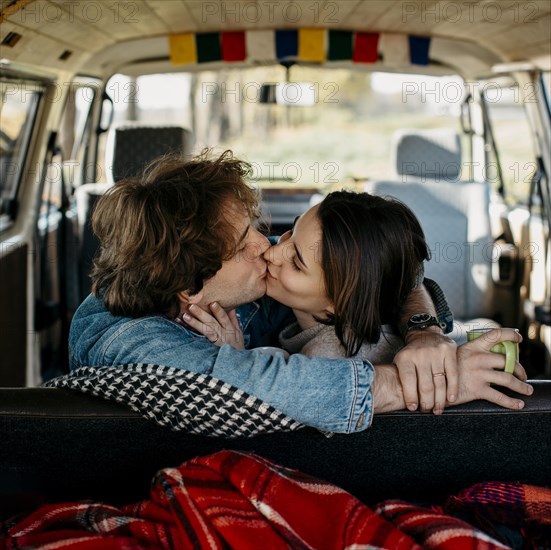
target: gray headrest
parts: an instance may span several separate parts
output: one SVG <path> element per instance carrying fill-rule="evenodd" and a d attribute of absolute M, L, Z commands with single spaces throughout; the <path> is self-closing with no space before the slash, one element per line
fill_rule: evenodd
<path fill-rule="evenodd" d="M 395 165 L 398 175 L 409 176 L 437 181 L 456 181 L 460 178 L 461 166 L 461 144 L 459 135 L 455 131 L 446 129 L 442 130 L 406 131 L 402 130 L 397 132 L 394 136 Z"/>

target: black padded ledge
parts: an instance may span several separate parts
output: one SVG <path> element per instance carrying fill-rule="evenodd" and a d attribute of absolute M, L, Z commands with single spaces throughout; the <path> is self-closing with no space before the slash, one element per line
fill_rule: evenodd
<path fill-rule="evenodd" d="M 533 381 L 535 391 L 522 411 L 511 411 L 483 402 L 476 402 L 448 409 L 442 416 L 404 411 L 377 415 L 371 428 L 358 434 L 325 436 L 313 429 L 259 436 L 251 439 L 222 440 L 174 432 L 157 425 L 122 406 L 67 390 L 50 388 L 0 388 L 0 520 L 23 511 L 27 512 L 46 502 L 92 499 L 117 504 L 134 502 L 147 497 L 151 480 L 156 471 L 164 467 L 175 466 L 195 456 L 208 454 L 224 449 L 250 451 L 339 485 L 369 504 L 388 498 L 402 498 L 419 502 L 436 502 L 472 484 L 487 480 L 517 481 L 542 486 L 551 485 L 551 381 Z"/>

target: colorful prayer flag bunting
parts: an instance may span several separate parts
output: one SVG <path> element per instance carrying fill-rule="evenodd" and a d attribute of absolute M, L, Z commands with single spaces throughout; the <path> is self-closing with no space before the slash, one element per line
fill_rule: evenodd
<path fill-rule="evenodd" d="M 393 66 L 402 66 L 411 64 L 428 65 L 430 61 L 429 52 L 431 45 L 431 37 L 412 36 L 396 33 L 373 33 L 313 28 L 302 29 L 266 30 L 194 33 L 186 33 L 168 36 L 170 60 L 175 65 L 202 63 L 217 61 L 233 62 L 246 61 L 252 62 L 287 61 L 306 61 L 310 62 L 339 61 L 351 61 L 355 63 L 377 63 L 381 52 L 384 65 Z"/>
<path fill-rule="evenodd" d="M 429 59 L 430 37 L 409 36 L 410 60 L 411 64 L 424 65 L 429 65 Z"/>
<path fill-rule="evenodd" d="M 410 63 L 409 49 L 409 44 L 407 35 L 399 34 L 389 34 L 383 33 L 381 36 L 381 42 L 382 60 L 385 65 L 392 65 L 396 66 L 407 65 Z"/>
<path fill-rule="evenodd" d="M 297 30 L 278 30 L 275 32 L 276 46 L 276 53 L 277 59 L 281 61 L 291 58 L 296 58 L 298 54 L 298 34 Z"/>
<path fill-rule="evenodd" d="M 354 46 L 353 61 L 357 63 L 376 63 L 378 60 L 378 51 L 379 33 L 365 33 L 357 32 L 355 35 Z"/>
<path fill-rule="evenodd" d="M 246 43 L 247 61 L 274 61 L 277 59 L 275 45 L 275 32 L 272 30 L 255 30 L 251 31 L 246 31 Z"/>
<path fill-rule="evenodd" d="M 351 31 L 331 30 L 328 31 L 328 49 L 327 60 L 332 61 L 351 60 L 353 56 L 354 33 Z"/>
<path fill-rule="evenodd" d="M 197 63 L 197 51 L 195 41 L 195 33 L 184 33 L 186 34 L 174 35 L 169 35 L 169 51 L 171 63 L 175 65 L 192 64 Z"/>
<path fill-rule="evenodd" d="M 227 62 L 244 61 L 246 58 L 246 53 L 245 32 L 222 32 L 221 39 L 222 59 Z"/>
<path fill-rule="evenodd" d="M 322 62 L 326 60 L 325 47 L 325 29 L 299 29 L 298 42 L 298 57 L 300 61 L 318 62 Z"/>
<path fill-rule="evenodd" d="M 215 61 L 222 61 L 222 56 L 220 40 L 220 33 L 216 32 L 208 32 L 206 33 L 196 33 L 197 61 L 200 63 Z"/>

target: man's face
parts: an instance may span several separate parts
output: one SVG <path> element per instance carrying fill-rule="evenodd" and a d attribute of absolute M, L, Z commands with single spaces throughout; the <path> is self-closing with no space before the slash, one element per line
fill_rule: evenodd
<path fill-rule="evenodd" d="M 266 262 L 263 257 L 263 253 L 270 247 L 269 241 L 251 225 L 251 220 L 245 209 L 237 203 L 230 203 L 227 209 L 227 218 L 234 227 L 238 239 L 237 252 L 229 259 L 223 262 L 221 269 L 210 279 L 204 284 L 198 305 L 207 306 L 216 300 L 224 309 L 229 310 L 262 297 L 266 292 Z"/>

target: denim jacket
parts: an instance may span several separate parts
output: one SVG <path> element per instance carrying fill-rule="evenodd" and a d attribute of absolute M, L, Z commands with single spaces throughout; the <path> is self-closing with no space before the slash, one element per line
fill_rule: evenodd
<path fill-rule="evenodd" d="M 135 318 L 114 316 L 106 309 L 102 300 L 90 295 L 80 306 L 73 317 L 69 338 L 70 363 L 72 370 L 81 366 L 110 366 L 134 363 L 158 364 L 210 375 L 231 384 L 277 408 L 299 422 L 330 432 L 350 433 L 363 430 L 371 424 L 373 413 L 371 389 L 374 378 L 374 368 L 370 362 L 352 358 L 342 359 L 331 359 L 294 354 L 286 361 L 281 353 L 270 357 L 251 348 L 277 344 L 277 337 L 281 329 L 295 320 L 290 309 L 267 297 L 238 308 L 238 313 L 243 330 L 246 350 L 239 350 L 227 345 L 218 348 L 205 337 L 160 315 Z M 425 278 L 425 284 L 434 301 L 439 319 L 447 323 L 447 333 L 452 329 L 453 317 L 437 284 Z"/>
<path fill-rule="evenodd" d="M 363 430 L 371 424 L 373 411 L 371 388 L 374 378 L 374 368 L 369 362 L 353 359 L 328 359 L 294 354 L 286 361 L 281 353 L 271 357 L 253 349 L 239 350 L 227 345 L 218 348 L 206 338 L 160 315 L 135 318 L 114 316 L 106 309 L 102 300 L 89 295 L 73 316 L 69 339 L 70 361 L 72 370 L 81 366 L 110 366 L 134 363 L 159 364 L 210 375 L 231 384 L 277 408 L 298 421 L 325 431 L 349 433 Z M 238 309 L 247 348 L 273 344 L 273 338 L 292 318 L 291 310 L 265 297 L 258 301 L 244 306 Z"/>

